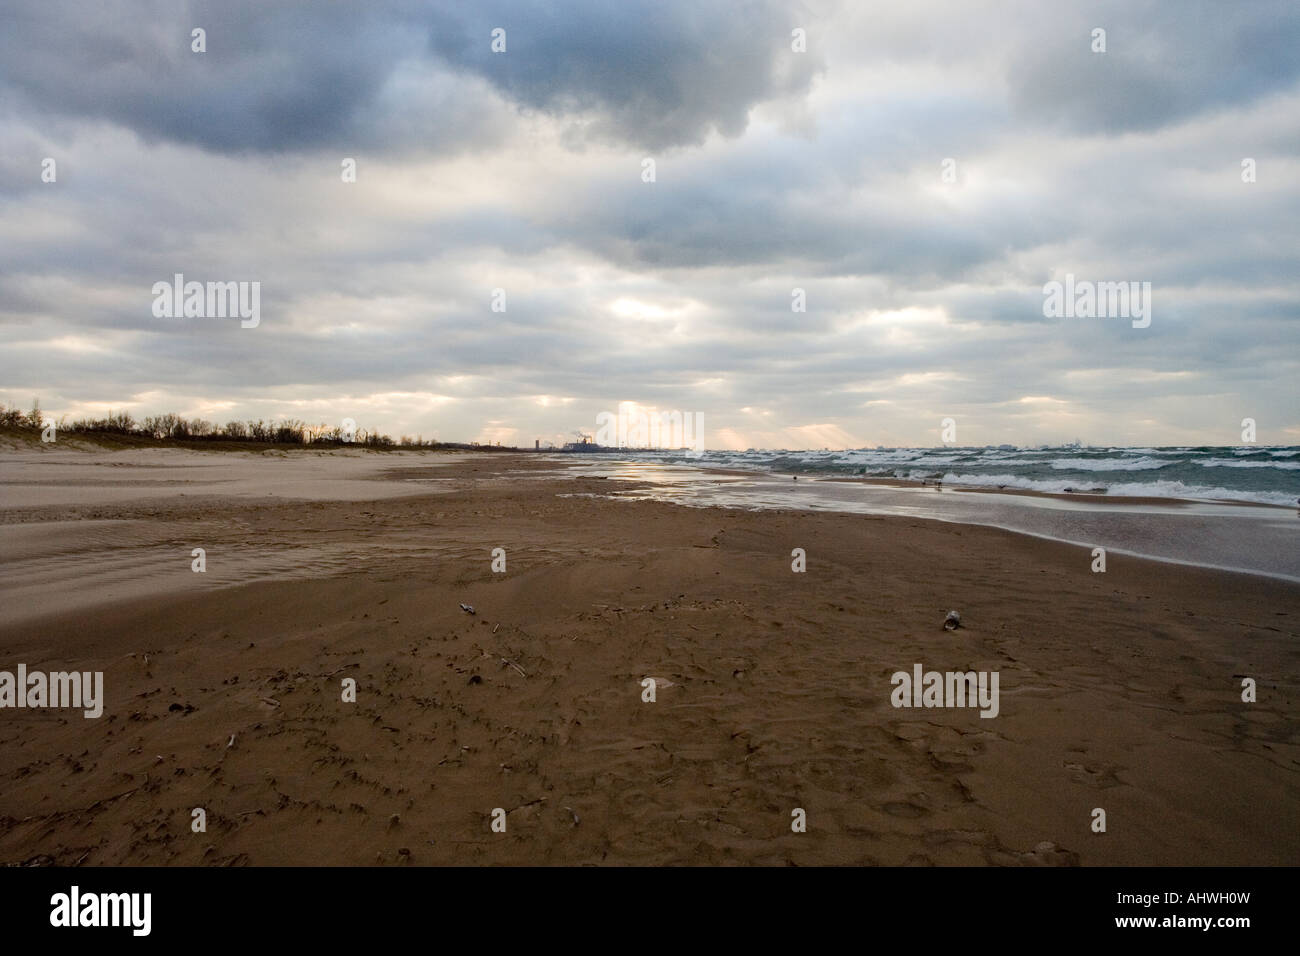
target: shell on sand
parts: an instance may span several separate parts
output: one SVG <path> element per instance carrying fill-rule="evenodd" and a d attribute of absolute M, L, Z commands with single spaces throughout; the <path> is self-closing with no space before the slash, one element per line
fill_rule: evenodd
<path fill-rule="evenodd" d="M 953 630 L 961 626 L 961 619 L 959 613 L 954 610 L 948 612 L 944 621 L 943 626 L 945 630 Z"/>

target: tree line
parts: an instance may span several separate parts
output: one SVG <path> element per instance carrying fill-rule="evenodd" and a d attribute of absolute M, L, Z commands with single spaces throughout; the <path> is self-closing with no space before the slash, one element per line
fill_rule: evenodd
<path fill-rule="evenodd" d="M 404 436 L 397 441 L 387 435 L 358 428 L 350 440 L 342 425 L 312 424 L 295 419 L 268 422 L 263 420 L 234 421 L 218 424 L 198 418 L 190 419 L 171 413 L 135 419 L 129 412 L 117 411 L 100 418 L 82 418 L 69 422 L 65 416 L 55 423 L 56 431 L 72 434 L 129 436 L 160 441 L 216 441 L 298 445 L 319 444 L 353 444 L 369 447 L 439 447 L 442 443 Z M 38 431 L 51 423 L 36 400 L 29 411 L 0 405 L 0 428 Z"/>

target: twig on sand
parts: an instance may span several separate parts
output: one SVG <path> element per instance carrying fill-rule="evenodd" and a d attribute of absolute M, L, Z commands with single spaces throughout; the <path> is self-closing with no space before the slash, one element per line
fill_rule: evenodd
<path fill-rule="evenodd" d="M 528 676 L 519 665 L 513 661 L 504 658 L 500 658 L 503 665 L 508 665 L 514 668 L 522 676 L 526 678 Z"/>
<path fill-rule="evenodd" d="M 89 805 L 82 813 L 89 812 L 104 804 L 118 800 L 133 794 L 143 788 L 137 787 L 112 796 L 98 800 Z"/>
<path fill-rule="evenodd" d="M 227 749 L 231 749 L 235 743 L 236 735 L 232 734 L 227 745 Z"/>
<path fill-rule="evenodd" d="M 281 706 L 280 702 L 274 698 L 266 697 L 260 697 L 260 700 L 274 707 L 278 707 Z"/>

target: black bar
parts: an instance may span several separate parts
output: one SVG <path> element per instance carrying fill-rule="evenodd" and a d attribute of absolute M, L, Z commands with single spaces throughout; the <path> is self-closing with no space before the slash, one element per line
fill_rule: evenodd
<path fill-rule="evenodd" d="M 397 868 L 122 868 L 6 868 L 0 871 L 0 904 L 6 941 L 119 941 L 134 944 L 261 944 L 278 941 L 299 946 L 381 945 L 384 940 L 412 939 L 434 948 L 496 945 L 512 937 L 540 948 L 603 939 L 610 945 L 693 946 L 705 935 L 774 943 L 789 933 L 815 950 L 814 937 L 829 942 L 842 929 L 850 940 L 931 942 L 1013 941 L 1038 944 L 1129 938 L 1140 945 L 1197 938 L 1228 946 L 1250 939 L 1273 938 L 1287 927 L 1294 872 L 1283 868 L 985 869 L 868 869 L 788 868 L 779 873 L 748 869 L 435 869 Z M 52 927 L 53 898 L 76 885 L 82 902 L 90 894 L 149 893 L 149 935 L 135 936 L 132 927 Z M 1249 926 L 1161 926 L 1164 920 L 1247 918 Z M 1192 902 L 1191 893 L 1249 894 L 1235 902 Z M 1154 919 L 1154 926 L 1117 926 L 1117 919 Z"/>

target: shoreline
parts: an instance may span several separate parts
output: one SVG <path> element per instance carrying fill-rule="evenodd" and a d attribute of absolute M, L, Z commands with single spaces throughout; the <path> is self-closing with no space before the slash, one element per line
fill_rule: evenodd
<path fill-rule="evenodd" d="M 557 479 L 577 471 L 675 469 L 789 489 L 779 473 L 675 463 L 664 465 L 603 457 L 575 463 L 566 455 L 537 458 L 533 452 L 479 454 L 463 450 L 322 448 L 303 453 L 257 450 L 237 453 L 189 448 L 99 451 L 79 449 L 44 450 L 35 472 L 30 458 L 9 464 L 0 486 L 0 544 L 14 525 L 43 523 L 59 513 L 80 518 L 109 516 L 125 502 L 152 503 L 159 512 L 174 511 L 180 499 L 243 500 L 335 500 L 430 494 L 452 479 L 448 468 L 467 461 L 497 469 L 499 475 L 549 473 Z M 1029 490 L 954 486 L 942 489 L 992 501 L 1021 500 L 1099 506 L 1116 516 L 1148 510 L 1179 517 L 1189 509 L 1219 509 L 1253 517 L 1290 515 L 1290 507 L 1231 500 L 1067 494 Z M 920 517 L 970 527 L 986 527 L 1081 547 L 1097 546 L 1092 538 L 1033 527 L 982 510 L 947 514 L 935 510 L 929 495 L 942 496 L 942 491 L 910 479 L 812 476 L 799 490 L 819 486 L 891 489 L 923 495 L 899 510 L 906 517 Z M 1109 543 L 1107 551 L 1184 567 L 1197 567 L 1300 583 L 1300 568 L 1292 571 L 1249 566 L 1200 556 L 1183 557 Z M 649 497 L 672 500 L 658 481 L 647 476 L 638 484 L 624 475 L 608 475 L 621 495 L 645 487 Z M 280 462 L 273 491 L 263 479 L 252 480 L 249 472 L 268 462 Z M 864 513 L 859 500 L 829 504 L 842 514 Z M 794 502 L 761 506 L 765 510 L 806 510 Z M 713 503 L 724 509 L 749 507 L 744 503 L 723 500 Z M 693 507 L 709 506 L 697 498 L 678 502 Z M 865 512 L 890 515 L 886 508 Z M 79 496 L 72 488 L 86 488 Z"/>
<path fill-rule="evenodd" d="M 1168 506 L 1171 510 L 1184 505 L 1225 505 L 1276 510 L 1288 513 L 1292 510 L 1283 506 L 1252 502 L 1204 499 L 1150 498 L 1138 497 L 1048 493 L 1025 489 L 986 489 L 978 487 L 954 486 L 944 491 L 1019 496 L 1074 502 L 1080 501 L 1104 505 L 1119 504 L 1116 513 L 1122 513 L 1124 508 L 1153 507 L 1157 508 Z M 1224 573 L 1263 577 L 1300 585 L 1300 576 L 1247 568 L 1194 561 L 1112 547 L 1107 552 L 1158 563 L 1210 570 Z M 1012 533 L 1087 549 L 1093 547 L 1092 543 L 973 519 L 928 517 L 920 519 L 958 524 L 967 527 L 994 528 Z M 852 484 L 868 484 L 918 490 L 927 486 L 920 482 L 900 479 L 812 478 L 813 482 L 825 481 Z"/>
<path fill-rule="evenodd" d="M 1193 505 L 1206 504 L 1273 509 L 1285 512 L 1298 510 L 1292 506 L 1232 499 L 1188 498 L 1144 496 L 1111 495 L 1092 492 L 1046 492 L 1033 489 L 1012 488 L 1004 486 L 952 485 L 943 487 L 944 491 L 967 493 L 999 494 L 1046 498 L 1068 501 L 1082 501 L 1102 504 L 1158 506 L 1165 505 Z M 813 477 L 812 480 L 912 488 L 935 487 L 935 482 L 922 480 L 869 477 Z"/>
<path fill-rule="evenodd" d="M 9 464 L 0 483 L 0 544 L 14 525 L 43 523 L 59 513 L 79 518 L 108 516 L 130 499 L 166 512 L 177 508 L 179 499 L 244 500 L 347 500 L 428 494 L 453 479 L 449 470 L 466 461 L 496 469 L 502 481 L 512 472 L 524 475 L 550 472 L 558 479 L 576 470 L 640 470 L 668 468 L 789 488 L 775 472 L 674 463 L 662 465 L 604 456 L 575 463 L 568 454 L 538 457 L 536 452 L 477 453 L 460 449 L 374 449 L 352 448 L 232 451 L 163 447 L 151 449 L 42 449 L 41 469 L 32 472 L 30 459 Z M 919 500 L 928 508 L 930 495 L 954 491 L 995 501 L 1011 499 L 1099 506 L 1117 516 L 1146 509 L 1177 517 L 1188 509 L 1219 509 L 1255 517 L 1291 515 L 1291 507 L 1233 500 L 1068 494 L 1023 489 L 953 486 L 940 489 L 909 479 L 812 475 L 800 489 L 822 486 L 892 489 L 926 496 Z M 903 517 L 921 517 L 962 526 L 991 528 L 1079 547 L 1096 546 L 1087 536 L 1055 533 L 994 518 L 991 513 L 927 514 L 905 508 Z M 1106 551 L 1183 567 L 1194 567 L 1298 583 L 1300 574 L 1196 557 L 1181 557 L 1107 543 Z M 625 476 L 609 475 L 616 483 L 601 489 L 625 493 L 648 487 L 651 497 L 673 500 L 648 476 L 638 484 Z M 249 470 L 267 462 L 283 462 L 272 491 L 263 479 L 251 480 Z M 863 513 L 857 501 L 844 501 L 830 508 L 844 514 Z M 806 510 L 793 503 L 762 506 L 767 511 Z M 745 508 L 745 504 L 722 500 L 712 504 L 724 509 Z M 58 495 L 57 489 L 86 488 L 86 493 Z M 711 504 L 697 499 L 679 502 L 696 508 Z M 104 466 L 114 469 L 109 481 Z M 887 509 L 865 512 L 888 515 Z"/>
<path fill-rule="evenodd" d="M 624 463 L 609 469 L 621 483 L 641 477 L 650 487 L 643 495 L 627 489 L 617 494 L 681 503 L 693 507 L 719 506 L 738 509 L 816 511 L 928 518 L 969 527 L 989 527 L 1087 548 L 1097 547 L 1182 567 L 1200 567 L 1297 583 L 1300 579 L 1295 519 L 1289 508 L 1232 501 L 1069 495 L 1018 490 L 998 491 L 959 487 L 963 495 L 946 495 L 939 489 L 905 481 L 817 478 L 799 484 L 774 473 L 726 469 L 703 469 L 679 462 L 666 466 Z M 719 480 L 711 484 L 655 475 L 657 469 L 695 472 Z M 1152 525 L 1152 515 L 1165 524 Z M 588 464 L 586 471 L 602 470 Z M 853 489 L 871 492 L 859 496 Z"/>
<path fill-rule="evenodd" d="M 136 436 L 128 443 L 105 435 L 72 433 L 59 449 L 50 449 L 28 434 L 0 431 L 0 456 L 24 452 L 45 454 L 67 452 L 84 455 L 166 452 L 263 458 L 276 458 L 384 455 L 398 458 L 406 456 L 502 457 L 534 462 L 541 460 L 556 464 L 625 462 L 643 466 L 655 465 L 693 468 L 705 473 L 745 477 L 779 477 L 797 474 L 813 482 L 879 485 L 885 487 L 908 488 L 942 487 L 946 491 L 1021 496 L 1122 505 L 1208 504 L 1289 511 L 1300 509 L 1300 496 L 1295 505 L 1227 498 L 1116 495 L 1091 491 L 1045 491 L 1001 485 L 942 485 L 941 481 L 880 476 L 846 475 L 727 467 L 691 462 L 667 462 L 621 457 L 622 449 L 609 449 L 598 453 L 451 443 L 438 447 L 373 446 L 322 443 L 312 444 L 279 444 L 255 442 L 180 441 L 152 442 Z M 633 452 L 651 452 L 657 449 L 640 449 Z"/>

